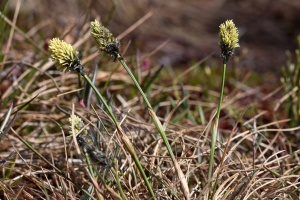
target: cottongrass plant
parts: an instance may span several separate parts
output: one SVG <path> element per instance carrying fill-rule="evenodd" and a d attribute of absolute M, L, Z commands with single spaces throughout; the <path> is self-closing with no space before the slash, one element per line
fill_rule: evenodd
<path fill-rule="evenodd" d="M 239 33 L 237 28 L 232 20 L 227 20 L 219 26 L 220 29 L 219 34 L 220 40 L 219 44 L 221 49 L 221 56 L 223 60 L 223 65 L 222 80 L 221 89 L 217 111 L 213 127 L 211 143 L 210 156 L 209 164 L 208 179 L 212 179 L 212 173 L 214 161 L 215 149 L 217 138 L 218 130 L 218 126 L 223 96 L 226 71 L 226 66 L 229 59 L 234 53 L 234 49 L 238 47 L 239 47 L 239 41 L 238 37 Z"/>
<path fill-rule="evenodd" d="M 80 74 L 94 90 L 97 96 L 101 101 L 109 114 L 115 125 L 117 130 L 120 135 L 119 136 L 126 149 L 132 157 L 140 172 L 147 187 L 149 192 L 154 200 L 156 198 L 150 183 L 140 162 L 136 152 L 132 144 L 127 136 L 121 127 L 114 114 L 104 98 L 89 78 L 83 70 L 83 67 L 78 57 L 78 53 L 75 48 L 74 48 L 69 44 L 57 38 L 55 38 L 49 41 L 49 49 L 51 56 L 52 60 L 54 61 L 56 65 L 58 70 L 64 71 L 68 70 L 72 72 L 76 72 Z M 119 188 L 121 194 L 123 199 L 128 199 L 123 194 L 122 188 Z"/>
<path fill-rule="evenodd" d="M 114 60 L 118 59 L 132 80 L 142 96 L 148 108 L 148 111 L 153 122 L 154 122 L 155 126 L 159 133 L 167 149 L 176 170 L 182 189 L 185 199 L 190 199 L 189 189 L 188 186 L 187 181 L 176 159 L 163 127 L 161 123 L 153 109 L 147 97 L 129 68 L 128 67 L 123 57 L 119 52 L 120 43 L 119 42 L 106 27 L 103 26 L 96 20 L 90 23 L 91 33 L 95 40 L 99 50 L 111 56 Z"/>

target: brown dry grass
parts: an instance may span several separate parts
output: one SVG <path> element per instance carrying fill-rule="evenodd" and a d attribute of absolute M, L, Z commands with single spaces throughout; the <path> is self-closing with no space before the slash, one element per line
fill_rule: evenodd
<path fill-rule="evenodd" d="M 11 103 L 14 103 L 14 111 L 23 104 L 34 98 L 32 102 L 18 113 L 16 120 L 6 135 L 1 141 L 2 172 L 0 182 L 0 191 L 1 199 L 79 199 L 84 194 L 81 189 L 87 189 L 93 185 L 97 188 L 98 196 L 94 193 L 97 199 L 120 199 L 113 174 L 104 166 L 97 166 L 106 184 L 99 180 L 92 179 L 86 169 L 86 164 L 76 150 L 73 138 L 69 136 L 70 126 L 68 115 L 58 109 L 56 105 L 69 112 L 73 111 L 84 119 L 88 129 L 100 136 L 97 146 L 114 162 L 118 170 L 122 186 L 128 199 L 148 199 L 149 195 L 132 160 L 115 134 L 111 121 L 92 95 L 90 108 L 83 108 L 80 94 L 85 88 L 79 88 L 76 74 L 63 74 L 55 70 L 47 52 L 47 41 L 53 37 L 60 37 L 73 44 L 81 53 L 83 63 L 92 78 L 94 68 L 99 67 L 94 82 L 110 102 L 124 129 L 134 145 L 147 172 L 158 199 L 173 199 L 172 190 L 182 199 L 183 195 L 170 158 L 146 112 L 145 108 L 130 79 L 117 63 L 112 63 L 107 57 L 99 55 L 89 34 L 88 21 L 100 17 L 96 7 L 102 8 L 101 20 L 108 23 L 110 10 L 115 12 L 117 22 L 122 24 L 122 15 L 134 16 L 132 9 L 139 7 L 147 11 L 147 6 L 139 1 L 134 8 L 118 1 L 115 8 L 98 1 L 91 1 L 87 4 L 75 1 L 55 2 L 35 2 L 35 9 L 18 0 L 7 11 L 2 51 L 4 56 L 0 64 L 1 74 L 1 105 L 0 116 L 1 122 Z M 191 199 L 296 199 L 300 196 L 299 185 L 300 174 L 299 165 L 299 127 L 291 127 L 287 118 L 284 101 L 284 93 L 280 85 L 269 84 L 267 75 L 257 78 L 252 74 L 236 69 L 229 71 L 220 123 L 220 134 L 212 182 L 207 177 L 211 130 L 211 120 L 217 105 L 220 76 L 218 61 L 209 56 L 205 60 L 181 70 L 166 66 L 156 81 L 152 84 L 148 94 L 166 130 L 170 142 L 189 185 Z M 158 52 L 168 53 L 171 59 L 184 55 L 185 50 L 177 43 L 171 42 L 169 46 L 159 46 L 163 40 L 139 35 L 135 30 L 149 34 L 159 31 L 182 35 L 178 29 L 174 30 L 164 26 L 160 29 L 151 30 L 146 20 L 151 16 L 145 12 L 138 23 L 134 17 L 125 20 L 129 25 L 120 26 L 124 32 L 119 37 L 124 38 L 122 49 L 131 67 L 137 66 L 136 73 L 140 81 L 145 80 L 149 72 L 153 74 L 159 67 Z M 20 141 L 20 137 L 32 145 L 48 162 L 36 155 Z M 141 49 L 147 53 L 136 53 L 143 43 L 138 43 L 145 38 L 150 43 Z M 183 3 L 178 1 L 173 5 L 178 11 Z M 207 56 L 213 51 L 208 48 L 207 52 L 201 52 L 202 56 Z M 198 35 L 189 37 L 188 47 Z M 232 65 L 239 66 L 238 55 Z M 130 34 L 133 38 L 131 43 L 126 39 Z M 112 22 L 111 29 L 119 29 Z M 207 42 L 216 37 L 209 35 Z M 152 16 L 158 17 L 153 10 Z M 217 184 L 215 190 L 212 183 Z M 214 9 L 218 6 L 211 4 Z M 15 31 L 11 32 L 13 26 Z"/>

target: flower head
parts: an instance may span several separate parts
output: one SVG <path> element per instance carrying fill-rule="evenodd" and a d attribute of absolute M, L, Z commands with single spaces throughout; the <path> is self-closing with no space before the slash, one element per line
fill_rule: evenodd
<path fill-rule="evenodd" d="M 91 28 L 91 33 L 96 41 L 98 47 L 100 51 L 103 51 L 108 54 L 115 60 L 119 51 L 120 45 L 119 41 L 116 39 L 108 29 L 101 25 L 100 24 L 96 19 L 95 21 L 91 22 L 90 26 Z"/>
<path fill-rule="evenodd" d="M 239 47 L 239 41 L 238 36 L 239 34 L 238 30 L 232 20 L 227 20 L 219 26 L 220 30 L 219 34 L 220 38 L 220 40 L 219 44 L 221 48 L 221 53 L 222 51 L 221 57 L 223 58 L 223 62 L 226 63 L 227 63 L 228 59 L 234 54 L 234 49 L 238 47 Z"/>
<path fill-rule="evenodd" d="M 68 69 L 72 71 L 78 70 L 79 68 L 83 69 L 78 58 L 78 51 L 69 44 L 57 38 L 53 38 L 49 43 L 49 50 L 51 54 L 51 59 L 56 63 L 57 69 L 64 72 Z"/>
<path fill-rule="evenodd" d="M 74 130 L 75 134 L 77 134 L 84 128 L 84 124 L 81 118 L 76 115 L 72 115 L 69 117 L 69 121 L 71 125 L 72 124 L 72 120 L 74 120 Z M 85 128 L 83 131 L 83 134 L 87 134 L 87 130 Z M 70 132 L 70 135 L 72 135 L 72 132 Z"/>

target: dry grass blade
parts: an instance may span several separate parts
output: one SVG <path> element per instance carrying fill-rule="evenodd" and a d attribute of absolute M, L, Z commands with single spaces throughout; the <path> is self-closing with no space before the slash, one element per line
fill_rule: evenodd
<path fill-rule="evenodd" d="M 140 1 L 123 3 L 116 1 L 34 1 L 9 0 L 0 2 L 0 42 L 3 47 L 0 54 L 0 199 L 125 199 L 177 199 L 204 200 L 281 199 L 294 200 L 300 197 L 299 120 L 299 102 L 300 45 L 294 56 L 290 53 L 282 74 L 265 73 L 249 70 L 247 66 L 273 65 L 272 72 L 283 64 L 269 64 L 286 46 L 280 46 L 280 51 L 269 48 L 272 60 L 266 58 L 254 59 L 254 53 L 264 55 L 261 48 L 256 52 L 258 44 L 251 40 L 249 32 L 259 31 L 258 25 L 252 30 L 243 17 L 233 19 L 241 28 L 241 45 L 233 59 L 229 60 L 217 127 L 215 121 L 220 93 L 221 78 L 220 57 L 217 52 L 217 25 L 225 16 L 223 11 L 228 4 L 231 9 L 239 5 L 246 6 L 250 3 L 222 2 L 212 1 L 204 6 L 200 1 L 186 2 L 175 1 L 171 4 L 163 1 L 144 2 Z M 60 64 L 49 59 L 49 40 L 55 36 L 76 47 L 78 59 L 85 68 L 86 78 L 74 73 L 62 73 L 55 68 Z M 112 33 L 119 33 L 118 42 L 112 39 L 104 50 L 114 55 L 103 55 L 103 51 L 99 52 L 91 36 L 89 23 L 97 18 L 110 28 Z M 271 5 L 260 1 L 256 8 L 268 7 L 270 14 L 276 11 L 277 23 L 279 14 L 285 22 L 292 21 L 293 10 L 285 11 L 278 7 L 280 2 Z M 293 42 L 295 38 L 280 39 L 283 32 L 277 32 L 275 27 L 263 26 L 268 33 L 268 41 L 276 31 L 277 44 Z M 68 119 L 72 113 L 82 119 L 84 125 L 78 133 Z M 91 82 L 106 102 L 108 110 L 86 82 L 89 77 L 93 77 Z M 214 126 L 217 134 L 215 147 L 211 147 L 211 132 Z M 216 150 L 212 158 L 212 179 L 208 178 L 211 149 Z M 77 142 L 77 135 L 86 132 L 83 143 Z M 131 72 L 130 77 L 121 65 L 125 63 Z M 299 4 L 294 0 L 286 4 L 297 8 Z M 208 17 L 214 13 L 219 13 L 220 19 Z M 111 58 L 118 58 L 124 63 L 112 62 Z M 115 55 L 116 46 L 123 55 Z M 137 92 L 136 83 L 140 85 L 141 93 Z M 256 14 L 263 9 L 252 10 Z M 203 18 L 197 17 L 199 13 L 204 14 Z M 251 46 L 246 46 L 247 40 L 251 42 Z M 259 34 L 260 41 L 265 34 Z"/>

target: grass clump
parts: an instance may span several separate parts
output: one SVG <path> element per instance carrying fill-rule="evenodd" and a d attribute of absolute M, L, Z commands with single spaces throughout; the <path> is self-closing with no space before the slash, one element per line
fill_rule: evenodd
<path fill-rule="evenodd" d="M 267 95 L 255 87 L 249 87 L 247 79 L 241 82 L 232 77 L 225 83 L 226 70 L 232 72 L 232 68 L 227 69 L 227 65 L 234 53 L 235 48 L 239 47 L 238 31 L 231 19 L 221 24 L 219 35 L 223 67 L 220 71 L 217 66 L 210 66 L 209 61 L 214 59 L 209 56 L 193 64 L 183 71 L 167 66 L 148 65 L 146 70 L 140 69 L 139 64 L 132 66 L 135 60 L 132 55 L 128 58 L 133 62 L 126 62 L 127 56 L 121 47 L 121 41 L 113 35 L 111 31 L 95 20 L 83 27 L 82 37 L 72 45 L 66 42 L 68 38 L 61 39 L 55 38 L 49 41 L 49 56 L 53 61 L 36 57 L 29 62 L 21 62 L 23 67 L 18 80 L 14 82 L 2 96 L 0 132 L 2 153 L 0 162 L 2 168 L 0 198 L 40 199 L 209 199 L 296 199 L 299 195 L 299 166 L 296 134 L 300 127 L 291 125 L 281 104 L 284 99 L 278 100 L 275 96 L 276 89 Z M 285 71 L 284 78 L 286 91 L 277 96 L 294 93 L 289 105 L 296 109 L 298 80 L 296 71 Z M 114 62 L 108 62 L 104 58 L 97 62 L 98 51 L 108 55 Z M 266 101 L 278 102 L 277 110 L 271 106 L 265 107 Z M 9 107 L 9 97 L 15 99 L 16 103 Z M 195 77 L 195 71 L 199 76 L 196 83 L 189 77 Z M 28 49 L 35 49 L 37 45 L 27 44 Z M 296 112 L 288 117 L 298 120 Z M 217 80 L 223 78 L 220 85 L 209 79 Z M 92 75 L 90 68 L 99 64 Z M 87 39 L 90 34 L 94 39 L 93 43 Z M 242 76 L 238 70 L 233 73 Z M 6 61 L 3 66 L 8 67 Z"/>

